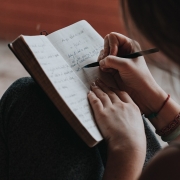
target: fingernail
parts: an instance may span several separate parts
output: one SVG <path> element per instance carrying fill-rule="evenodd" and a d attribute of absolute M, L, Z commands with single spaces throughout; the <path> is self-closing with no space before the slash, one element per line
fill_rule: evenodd
<path fill-rule="evenodd" d="M 100 84 L 101 82 L 102 81 L 98 78 L 96 78 L 96 81 L 94 81 Z"/>
<path fill-rule="evenodd" d="M 96 81 L 100 80 L 98 79 L 100 78 L 96 77 Z"/>
<path fill-rule="evenodd" d="M 102 59 L 104 57 L 104 53 L 101 53 L 100 56 Z"/>
<path fill-rule="evenodd" d="M 102 60 L 99 62 L 100 66 L 104 66 L 105 64 L 104 60 Z"/>
<path fill-rule="evenodd" d="M 94 81 L 92 84 L 91 82 L 91 86 L 95 87 L 96 85 Z"/>
<path fill-rule="evenodd" d="M 93 93 L 91 90 L 87 93 L 89 94 Z"/>

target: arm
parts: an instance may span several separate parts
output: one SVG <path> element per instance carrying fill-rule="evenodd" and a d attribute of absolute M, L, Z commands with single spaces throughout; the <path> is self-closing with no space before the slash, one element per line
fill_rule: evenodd
<path fill-rule="evenodd" d="M 126 146 L 123 146 L 116 148 L 109 149 L 108 153 L 108 157 L 105 171 L 104 175 L 103 180 L 121 180 L 119 179 L 128 180 L 136 180 L 140 176 L 143 166 L 145 157 L 143 153 L 137 150 L 138 151 L 136 151 L 134 146 L 131 147 L 131 146 L 127 144 Z"/>
<path fill-rule="evenodd" d="M 142 174 L 139 179 L 140 180 L 161 180 L 159 179 L 166 180 L 170 180 L 170 179 L 174 180 L 179 179 L 180 173 L 179 175 L 180 163 L 180 145 L 179 143 L 175 143 L 173 142 L 172 146 L 171 144 L 158 153 L 153 158 L 149 163 L 142 173 Z"/>
<path fill-rule="evenodd" d="M 116 81 L 119 86 L 119 89 L 127 92 L 138 106 L 143 113 L 147 115 L 151 114 L 153 112 L 157 112 L 167 97 L 167 93 L 158 85 L 152 76 L 149 70 L 143 57 L 132 59 L 128 59 L 120 58 L 116 56 L 117 54 L 122 55 L 130 53 L 140 49 L 138 43 L 120 34 L 116 33 L 110 33 L 105 37 L 104 44 L 104 49 L 102 50 L 98 60 L 100 61 L 100 68 L 104 71 L 110 71 L 114 77 Z M 171 97 L 170 99 L 156 118 L 152 119 L 151 122 L 157 130 L 161 129 L 171 122 L 179 112 L 180 108 L 180 105 L 176 103 Z"/>
<path fill-rule="evenodd" d="M 180 165 L 179 161 L 180 157 L 180 143 L 178 144 L 180 138 L 178 137 L 172 144 L 161 151 L 151 160 L 143 172 L 142 173 L 142 168 L 144 163 L 146 146 L 144 130 L 140 113 L 137 107 L 130 98 L 127 93 L 115 90 L 113 92 L 107 88 L 104 84 L 97 82 L 91 86 L 92 91 L 88 95 L 89 100 L 93 110 L 97 124 L 107 143 L 108 147 L 108 157 L 105 172 L 103 178 L 104 180 L 108 179 L 114 180 L 118 179 L 129 180 L 144 180 L 175 179 L 179 179 L 179 171 Z"/>
<path fill-rule="evenodd" d="M 157 112 L 166 98 L 167 98 L 167 94 L 162 89 L 155 81 L 148 68 L 143 57 L 141 57 L 134 59 L 125 59 L 116 57 L 117 53 L 127 54 L 136 50 L 140 46 L 134 46 L 132 40 L 122 35 L 116 33 L 112 33 L 105 37 L 104 49 L 102 50 L 98 60 L 100 61 L 100 66 L 101 70 L 111 72 L 119 86 L 119 90 L 126 91 L 128 94 L 115 91 L 120 100 L 115 104 L 110 101 L 113 93 L 102 86 L 102 84 L 98 84 L 98 86 L 91 86 L 93 93 L 89 93 L 88 97 L 94 112 L 96 121 L 108 145 L 108 161 L 104 176 L 104 179 L 138 179 L 138 177 L 141 173 L 145 151 L 145 144 L 143 139 L 144 135 L 141 124 L 138 117 L 139 117 L 133 102 L 134 101 L 138 106 L 142 112 L 148 115 L 152 112 Z M 169 166 L 168 161 L 173 157 L 173 164 L 179 166 L 176 162 L 178 157 L 177 154 L 173 156 L 174 152 L 172 150 L 170 154 L 163 153 L 165 155 L 157 154 L 157 158 L 152 161 L 140 177 L 141 180 L 151 178 L 151 173 L 156 173 L 159 169 L 159 174 L 156 175 L 157 179 L 162 179 L 158 177 L 166 178 L 168 173 L 167 166 L 172 172 L 177 173 L 177 172 L 173 170 L 174 166 Z M 152 120 L 152 122 L 156 129 L 161 129 L 174 119 L 173 118 L 179 113 L 180 106 L 174 101 L 171 98 L 159 114 L 157 118 Z M 164 171 L 164 165 L 166 171 L 162 177 Z M 125 97 L 129 97 L 127 102 Z M 165 156 L 165 161 L 162 160 Z M 110 104 L 108 105 L 107 100 Z M 118 117 L 118 112 L 120 113 Z"/>

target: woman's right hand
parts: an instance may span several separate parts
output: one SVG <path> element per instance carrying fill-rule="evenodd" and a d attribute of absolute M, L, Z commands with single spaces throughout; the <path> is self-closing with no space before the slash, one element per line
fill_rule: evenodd
<path fill-rule="evenodd" d="M 131 59 L 117 57 L 131 53 L 142 50 L 141 49 L 138 43 L 120 34 L 116 33 L 111 33 L 105 36 L 104 43 L 104 48 L 101 52 L 99 56 L 98 61 L 100 61 L 100 66 L 101 70 L 106 72 L 111 72 L 114 78 L 118 85 L 119 89 L 127 92 L 139 107 L 143 113 L 148 114 L 152 112 L 156 112 L 159 108 L 164 100 L 166 99 L 167 95 L 160 87 L 156 82 L 152 76 L 147 66 L 143 56 L 137 58 Z"/>

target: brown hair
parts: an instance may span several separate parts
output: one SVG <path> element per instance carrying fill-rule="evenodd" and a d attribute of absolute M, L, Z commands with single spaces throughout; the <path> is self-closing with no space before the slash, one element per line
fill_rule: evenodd
<path fill-rule="evenodd" d="M 180 0 L 121 0 L 122 9 L 125 9 L 125 3 L 127 3 L 127 6 L 131 17 L 140 32 L 151 42 L 155 45 L 167 56 L 172 60 L 177 63 L 180 64 L 180 8 Z M 126 12 L 123 12 L 124 16 L 125 18 L 126 16 Z"/>

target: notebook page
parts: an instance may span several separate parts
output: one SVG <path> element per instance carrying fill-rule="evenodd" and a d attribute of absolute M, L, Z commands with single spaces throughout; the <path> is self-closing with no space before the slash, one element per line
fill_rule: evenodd
<path fill-rule="evenodd" d="M 89 131 L 92 136 L 98 141 L 102 139 L 101 135 L 98 130 L 94 121 L 89 104 L 87 97 L 88 90 L 86 87 L 77 76 L 69 66 L 67 63 L 59 53 L 52 45 L 48 39 L 44 36 L 23 36 L 24 39 L 31 50 L 45 73 L 49 78 L 55 88 L 66 103 L 85 128 Z"/>
<path fill-rule="evenodd" d="M 116 87 L 115 82 L 114 83 L 111 77 L 110 79 L 110 74 L 101 72 L 98 67 L 88 68 L 81 68 L 84 66 L 90 63 L 98 61 L 97 60 L 98 56 L 101 49 L 103 49 L 104 41 L 102 37 L 94 30 L 90 24 L 83 20 L 74 24 L 62 29 L 55 32 L 47 36 L 47 37 L 60 53 L 74 71 L 86 86 L 87 87 L 89 88 L 89 84 L 95 80 L 98 76 L 100 78 L 109 85 L 113 87 Z"/>

